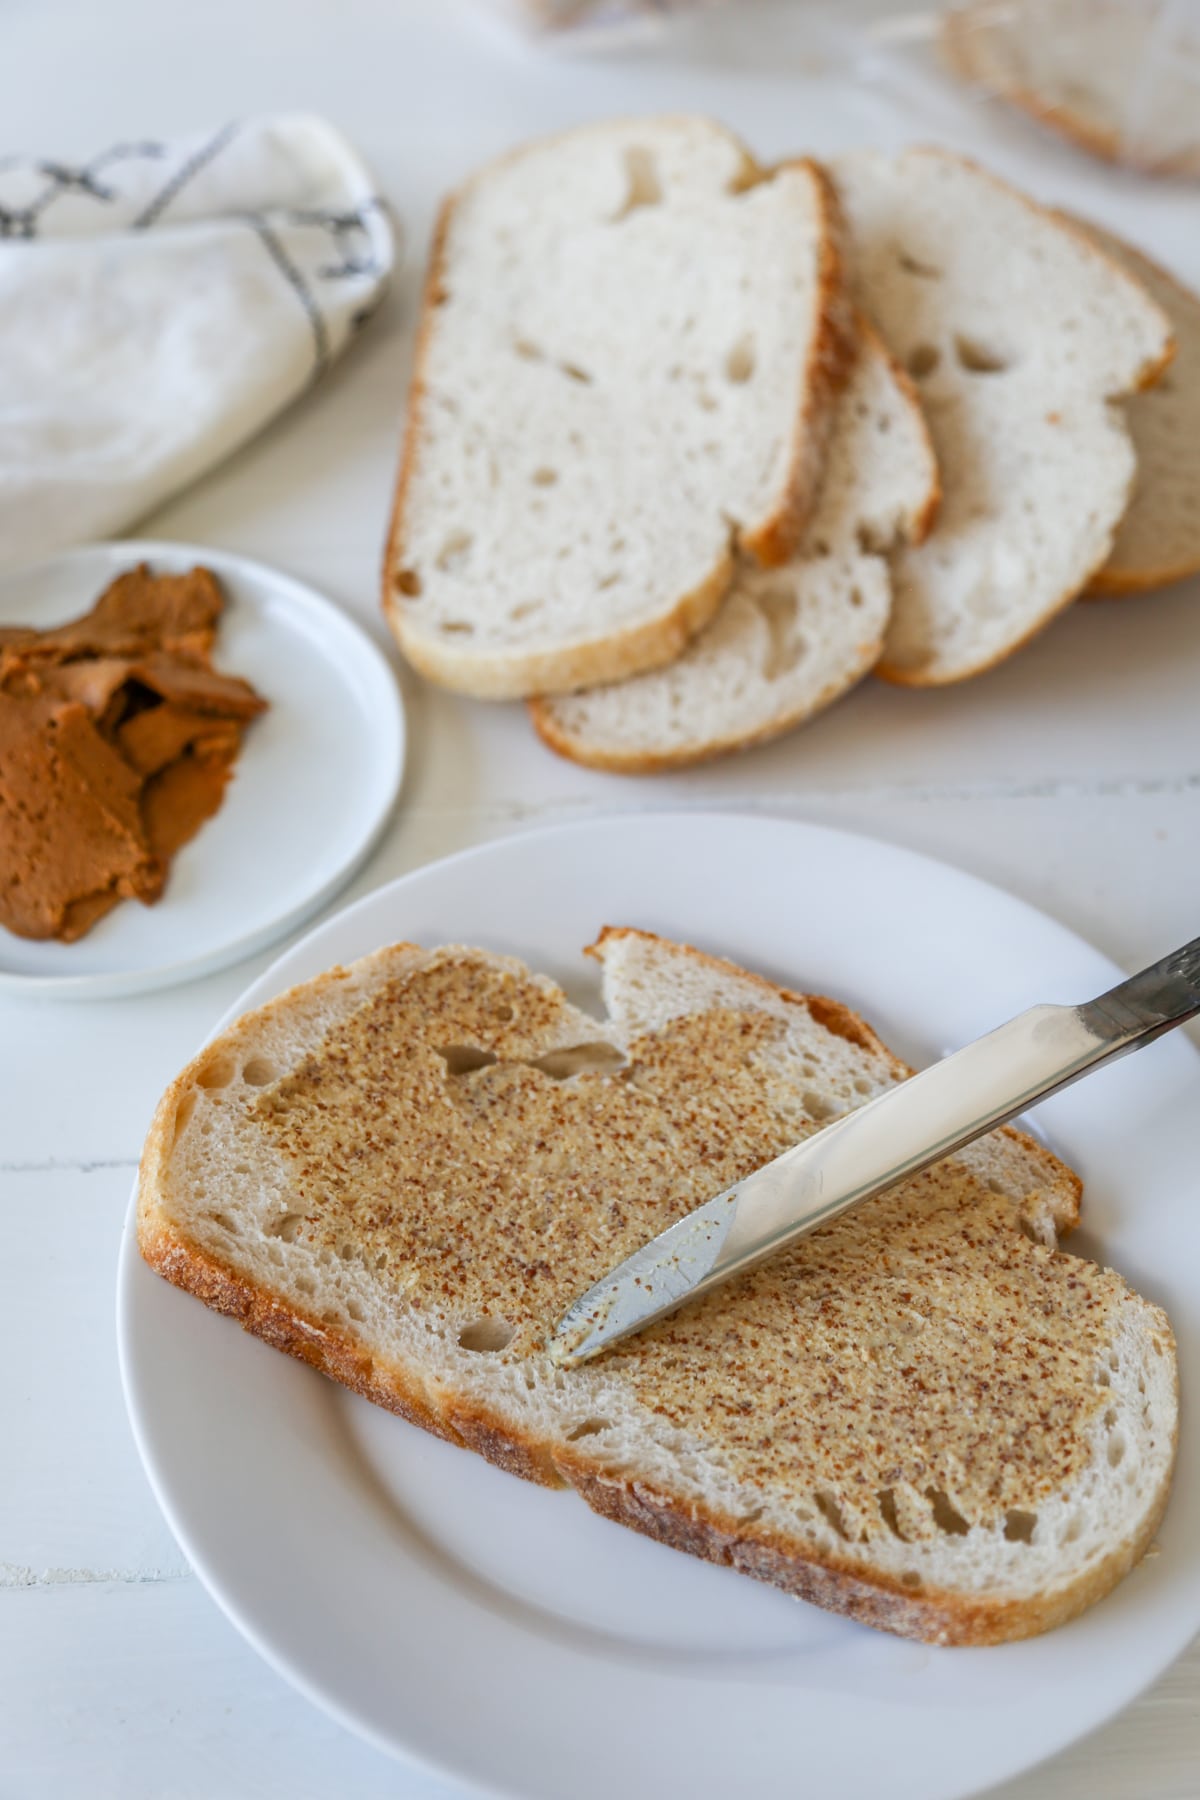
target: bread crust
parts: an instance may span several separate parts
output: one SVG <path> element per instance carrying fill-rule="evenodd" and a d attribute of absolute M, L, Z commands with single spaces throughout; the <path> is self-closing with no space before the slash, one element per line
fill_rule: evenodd
<path fill-rule="evenodd" d="M 818 164 L 803 158 L 764 169 L 739 142 L 746 188 L 770 178 L 784 168 L 804 169 L 812 179 L 822 223 L 817 289 L 817 323 L 809 353 L 791 462 L 780 499 L 772 513 L 751 531 L 732 526 L 724 553 L 707 577 L 658 618 L 554 650 L 477 653 L 422 632 L 397 598 L 397 574 L 402 571 L 406 513 L 427 407 L 429 351 L 445 286 L 447 241 L 457 205 L 481 176 L 525 153 L 520 145 L 473 175 L 443 202 L 435 227 L 423 293 L 401 454 L 383 556 L 381 603 L 386 621 L 407 660 L 431 682 L 480 699 L 505 700 L 571 692 L 609 683 L 670 664 L 715 614 L 734 577 L 736 545 L 764 565 L 778 565 L 793 554 L 814 497 L 837 396 L 850 370 L 855 344 L 853 319 L 847 295 L 841 221 L 834 190 Z"/>
<path fill-rule="evenodd" d="M 413 1370 L 365 1352 L 349 1335 L 276 1298 L 171 1227 L 158 1205 L 176 1133 L 176 1116 L 212 1058 L 255 1045 L 255 1023 L 289 1002 L 287 994 L 246 1017 L 191 1063 L 168 1089 L 155 1113 L 138 1172 L 138 1245 L 144 1259 L 165 1279 L 268 1343 L 434 1436 L 478 1453 L 497 1467 L 544 1486 L 571 1486 L 592 1510 L 673 1548 L 727 1566 L 851 1619 L 900 1636 L 940 1645 L 989 1645 L 1022 1638 L 1063 1623 L 1103 1596 L 1140 1558 L 1158 1529 L 1169 1493 L 1169 1474 L 1136 1534 L 1074 1580 L 1056 1589 L 1015 1600 L 916 1586 L 863 1565 L 849 1548 L 835 1553 L 712 1508 L 690 1506 L 628 1475 L 596 1466 L 569 1442 L 522 1431 L 484 1404 L 465 1401 Z M 771 998 L 803 1002 L 824 1027 L 906 1070 L 858 1015 L 838 1001 L 796 993 L 691 946 L 679 946 L 709 967 L 760 988 Z M 599 957 L 606 942 L 624 936 L 653 937 L 624 928 L 605 927 L 587 954 Z M 348 977 L 340 968 L 304 987 L 318 993 Z M 1062 1170 L 1062 1166 L 1022 1134 L 1006 1132 Z"/>
<path fill-rule="evenodd" d="M 817 290 L 817 322 L 807 364 L 793 456 L 783 496 L 774 514 L 756 528 L 737 531 L 737 547 L 765 567 L 781 566 L 794 556 L 818 492 L 827 442 L 833 428 L 837 401 L 852 368 L 857 350 L 857 320 L 849 294 L 845 225 L 835 190 L 821 164 L 801 157 L 759 171 L 759 180 L 768 180 L 787 169 L 804 170 L 814 183 L 822 224 Z"/>

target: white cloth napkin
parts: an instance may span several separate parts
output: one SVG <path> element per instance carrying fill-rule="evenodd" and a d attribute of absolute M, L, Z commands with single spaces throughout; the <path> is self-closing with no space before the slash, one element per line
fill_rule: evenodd
<path fill-rule="evenodd" d="M 184 140 L 116 143 L 82 164 L 0 157 L 0 560 L 21 561 L 63 544 L 116 532 L 228 454 L 322 373 L 378 302 L 393 264 L 394 246 L 388 215 L 358 157 L 330 126 L 315 117 L 254 119 Z"/>

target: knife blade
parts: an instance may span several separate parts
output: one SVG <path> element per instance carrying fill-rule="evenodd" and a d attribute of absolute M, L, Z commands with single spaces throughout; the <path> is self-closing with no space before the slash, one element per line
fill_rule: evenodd
<path fill-rule="evenodd" d="M 1101 1066 L 1144 1045 L 1200 1012 L 1200 942 L 1200 937 L 1082 1006 L 1039 1004 L 826 1126 L 695 1209 L 636 1251 L 578 1298 L 562 1317 L 550 1342 L 550 1353 L 561 1366 L 575 1366 L 856 1206 L 939 1160 Z"/>

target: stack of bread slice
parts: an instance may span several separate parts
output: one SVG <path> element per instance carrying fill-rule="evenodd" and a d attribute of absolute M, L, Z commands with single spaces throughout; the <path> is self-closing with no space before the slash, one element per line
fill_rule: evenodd
<path fill-rule="evenodd" d="M 932 148 L 760 167 L 732 134 L 707 120 L 679 117 L 601 123 L 522 148 L 480 172 L 446 203 L 434 245 L 385 572 L 384 609 L 404 653 L 429 679 L 480 698 L 528 700 L 535 729 L 552 748 L 582 763 L 635 773 L 695 762 L 771 738 L 813 717 L 872 670 L 900 685 L 944 685 L 984 672 L 1012 653 L 1085 591 L 1131 592 L 1200 569 L 1200 511 L 1191 500 L 1200 391 L 1200 303 L 1132 250 L 1023 196 L 959 156 Z"/>

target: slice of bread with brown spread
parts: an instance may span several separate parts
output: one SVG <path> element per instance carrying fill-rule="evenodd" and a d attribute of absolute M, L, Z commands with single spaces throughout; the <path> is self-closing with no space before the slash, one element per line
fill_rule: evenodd
<path fill-rule="evenodd" d="M 1176 1358 L 1168 1320 L 1114 1273 L 1059 1252 L 1055 1239 L 1077 1219 L 1078 1180 L 1048 1152 L 1011 1129 L 995 1133 L 578 1370 L 562 1371 L 546 1350 L 557 1319 L 575 1296 L 654 1233 L 799 1138 L 908 1073 L 854 1014 L 831 1000 L 794 994 L 696 951 L 636 931 L 605 931 L 592 953 L 602 962 L 607 1018 L 597 1022 L 517 961 L 473 949 L 396 946 L 292 990 L 234 1025 L 196 1057 L 161 1101 L 141 1163 L 138 1234 L 143 1256 L 167 1278 L 267 1340 L 403 1416 L 537 1482 L 570 1484 L 601 1514 L 875 1626 L 940 1644 L 994 1643 L 1047 1629 L 1103 1596 L 1147 1548 L 1166 1502 L 1176 1433 Z"/>

